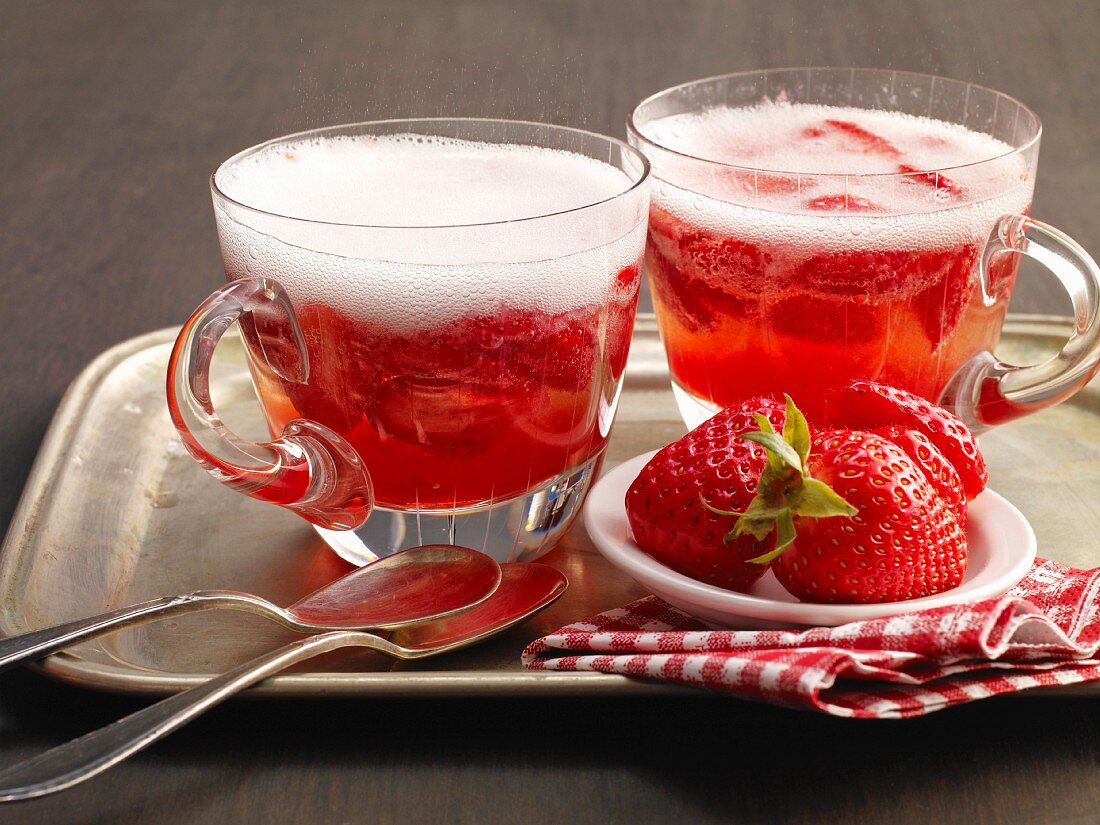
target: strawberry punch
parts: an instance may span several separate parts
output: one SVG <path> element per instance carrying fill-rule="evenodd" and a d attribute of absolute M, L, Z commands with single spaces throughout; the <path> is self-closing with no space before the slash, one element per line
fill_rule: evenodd
<path fill-rule="evenodd" d="M 758 194 L 753 205 L 710 203 L 672 186 L 660 190 L 652 206 L 647 260 L 673 375 L 684 392 L 721 406 L 746 397 L 793 389 L 808 398 L 821 397 L 827 388 L 852 377 L 881 380 L 933 399 L 971 353 L 995 346 L 1013 282 L 1013 267 L 1001 267 L 987 302 L 978 284 L 978 258 L 996 216 L 1029 209 L 1031 183 L 1019 172 L 1008 188 L 960 169 L 950 178 L 903 177 L 885 193 L 878 181 L 863 187 L 850 179 L 847 190 L 814 179 L 815 174 L 845 171 L 888 175 L 901 169 L 959 167 L 1010 151 L 1005 144 L 942 122 L 889 113 L 804 105 L 765 104 L 758 107 L 710 110 L 701 116 L 671 118 L 651 124 L 651 134 L 670 143 L 676 134 L 687 149 L 740 164 L 759 163 L 772 170 L 797 165 L 807 176 L 798 187 L 756 178 Z"/>
<path fill-rule="evenodd" d="M 308 384 L 286 381 L 252 357 L 253 375 L 274 433 L 299 417 L 329 422 L 370 466 L 377 500 L 397 509 L 448 509 L 472 507 L 525 492 L 529 484 L 540 485 L 567 467 L 580 467 L 603 451 L 609 428 L 598 424 L 601 401 L 608 415 L 611 399 L 601 393 L 618 385 L 624 368 L 637 297 L 639 266 L 630 265 L 617 272 L 608 304 L 583 306 L 558 312 L 517 309 L 506 304 L 425 328 L 404 329 L 355 317 L 323 303 L 307 303 L 298 312 L 311 362 L 317 365 Z M 343 350 L 354 355 L 337 361 L 324 358 L 321 353 Z"/>
<path fill-rule="evenodd" d="M 354 560 L 431 541 L 483 548 L 502 561 L 533 557 L 549 549 L 571 523 L 606 446 L 625 368 L 637 301 L 648 198 L 645 160 L 627 145 L 571 129 L 490 121 L 409 121 L 345 127 L 281 139 L 233 157 L 213 177 L 215 213 L 229 290 L 248 283 L 275 284 L 276 300 L 259 299 L 240 320 L 250 367 L 270 433 L 286 437 L 305 421 L 347 478 L 361 473 L 360 489 L 370 489 L 374 512 L 358 530 L 347 529 L 364 514 L 363 496 L 338 491 L 321 516 L 298 503 L 308 498 L 313 475 L 299 474 L 298 486 L 268 483 L 252 494 L 305 514 L 342 556 Z"/>
<path fill-rule="evenodd" d="M 811 413 L 831 389 L 855 379 L 882 381 L 944 404 L 959 394 L 960 415 L 978 428 L 1022 412 L 1002 397 L 981 398 L 980 373 L 997 343 L 1016 275 L 1021 245 L 989 240 L 1012 234 L 1006 215 L 1027 226 L 1038 146 L 1038 121 L 1025 107 L 998 93 L 940 78 L 867 70 L 779 70 L 703 80 L 657 94 L 637 107 L 629 123 L 633 143 L 652 157 L 655 178 L 645 263 L 677 400 L 689 426 L 746 397 L 792 393 Z"/>

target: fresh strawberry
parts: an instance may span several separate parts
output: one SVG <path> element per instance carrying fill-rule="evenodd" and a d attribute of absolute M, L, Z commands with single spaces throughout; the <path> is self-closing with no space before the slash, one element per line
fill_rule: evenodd
<path fill-rule="evenodd" d="M 835 396 L 825 428 L 812 430 L 788 396 L 785 410 L 773 399 L 756 398 L 721 413 L 656 455 L 627 492 L 627 512 L 636 541 L 647 553 L 678 572 L 731 589 L 746 589 L 770 562 L 780 583 L 799 599 L 817 602 L 873 603 L 910 599 L 941 592 L 960 584 L 966 568 L 966 502 L 983 488 L 987 471 L 966 426 L 945 411 L 909 393 L 867 381 L 855 381 Z"/>
<path fill-rule="evenodd" d="M 849 517 L 820 518 L 804 512 L 798 479 L 782 492 L 794 504 L 796 534 L 774 559 L 772 568 L 778 580 L 791 594 L 804 601 L 832 603 L 876 603 L 905 600 L 935 594 L 960 585 L 966 568 L 966 535 L 949 505 L 900 446 L 871 432 L 831 430 L 815 436 L 806 469 L 818 483 L 832 487 L 855 512 Z"/>
<path fill-rule="evenodd" d="M 942 408 L 906 391 L 871 381 L 856 380 L 840 391 L 832 405 L 831 424 L 854 429 L 874 430 L 895 425 L 923 433 L 959 474 L 967 500 L 971 500 L 983 490 L 988 479 L 987 468 L 973 436 L 964 423 Z"/>
<path fill-rule="evenodd" d="M 732 540 L 751 536 L 762 543 L 774 536 L 774 548 L 750 561 L 760 564 L 772 563 L 776 577 L 791 594 L 804 601 L 835 603 L 877 603 L 910 599 L 941 592 L 961 584 L 966 565 L 966 539 L 953 502 L 944 497 L 902 447 L 878 434 L 858 430 L 826 429 L 812 434 L 802 415 L 788 398 L 782 438 L 762 418 L 760 431 L 741 434 L 742 439 L 755 441 L 766 448 L 769 457 L 761 472 L 756 495 L 742 513 L 727 510 L 726 515 L 739 515 L 728 537 Z"/>
<path fill-rule="evenodd" d="M 626 509 L 635 540 L 643 550 L 668 567 L 692 578 L 728 589 L 744 590 L 765 573 L 767 566 L 748 562 L 769 548 L 749 535 L 727 542 L 724 538 L 731 526 L 730 518 L 710 510 L 703 502 L 716 509 L 742 511 L 753 497 L 766 458 L 764 448 L 738 436 L 759 426 L 753 414 L 762 414 L 772 425 L 781 426 L 784 419 L 783 406 L 772 399 L 753 399 L 736 408 L 724 410 L 656 454 L 631 485 L 626 496 Z"/>
<path fill-rule="evenodd" d="M 924 433 L 896 425 L 874 431 L 879 435 L 899 446 L 921 470 L 932 485 L 949 506 L 961 526 L 965 526 L 967 518 L 967 497 L 958 472 Z"/>

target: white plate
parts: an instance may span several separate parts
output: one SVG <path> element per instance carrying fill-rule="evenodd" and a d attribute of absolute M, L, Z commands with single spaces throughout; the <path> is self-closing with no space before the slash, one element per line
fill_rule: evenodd
<path fill-rule="evenodd" d="M 676 572 L 647 555 L 634 543 L 625 509 L 625 496 L 629 487 L 654 452 L 632 458 L 607 473 L 590 491 L 585 510 L 585 525 L 597 548 L 610 562 L 664 600 L 715 628 L 766 628 L 798 626 L 829 626 L 1000 596 L 1022 579 L 1030 568 L 1036 555 L 1036 537 L 1026 518 L 1008 501 L 988 488 L 970 504 L 967 532 L 969 562 L 963 583 L 952 591 L 902 602 L 862 605 L 825 605 L 800 602 L 784 590 L 770 570 L 745 594 L 703 583 Z"/>

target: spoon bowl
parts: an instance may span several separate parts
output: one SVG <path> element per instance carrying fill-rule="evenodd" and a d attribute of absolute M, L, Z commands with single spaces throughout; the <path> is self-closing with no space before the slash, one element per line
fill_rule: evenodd
<path fill-rule="evenodd" d="M 502 564 L 502 579 L 497 591 L 489 598 L 473 608 L 432 623 L 405 627 L 392 634 L 387 641 L 394 648 L 387 653 L 400 658 L 410 659 L 439 654 L 474 644 L 517 624 L 545 608 L 563 594 L 568 584 L 566 577 L 556 569 L 543 564 Z"/>
<path fill-rule="evenodd" d="M 502 574 L 500 565 L 486 554 L 456 545 L 423 545 L 385 557 L 357 569 L 312 593 L 285 609 L 272 607 L 283 615 L 286 623 L 308 631 L 369 628 L 391 630 L 443 618 L 468 609 L 485 601 L 498 589 Z"/>

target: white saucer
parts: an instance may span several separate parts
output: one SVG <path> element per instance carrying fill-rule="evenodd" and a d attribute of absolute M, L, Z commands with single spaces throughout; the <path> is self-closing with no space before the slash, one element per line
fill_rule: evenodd
<path fill-rule="evenodd" d="M 625 509 L 625 496 L 629 487 L 654 452 L 633 458 L 610 471 L 591 489 L 584 513 L 585 525 L 597 548 L 611 563 L 664 600 L 710 626 L 724 628 L 768 628 L 798 626 L 831 626 L 970 601 L 979 601 L 1002 595 L 1026 575 L 1036 556 L 1036 538 L 1028 521 L 1010 502 L 988 488 L 970 504 L 967 531 L 969 561 L 963 584 L 949 592 L 902 602 L 860 605 L 826 605 L 799 602 L 783 589 L 770 570 L 745 594 L 702 583 L 674 571 L 647 555 L 634 543 Z"/>

